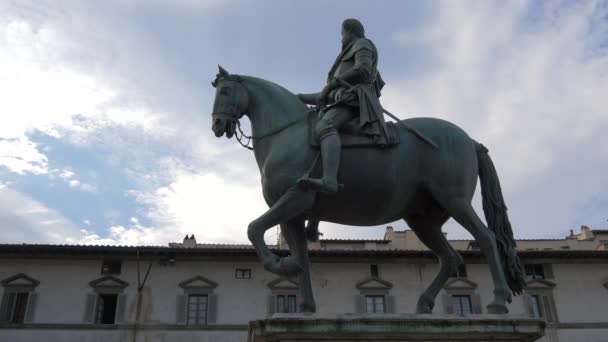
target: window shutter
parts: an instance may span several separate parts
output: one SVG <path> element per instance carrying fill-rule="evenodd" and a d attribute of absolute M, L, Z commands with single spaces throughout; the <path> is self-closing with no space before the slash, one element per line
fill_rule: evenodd
<path fill-rule="evenodd" d="M 366 311 L 366 305 L 365 296 L 361 295 L 355 295 L 354 301 L 355 313 L 365 313 Z"/>
<path fill-rule="evenodd" d="M 5 290 L 4 295 L 3 293 L 2 301 L 0 305 L 0 322 L 5 322 L 9 321 L 11 317 L 11 313 L 13 305 L 14 305 L 15 293 L 10 293 Z"/>
<path fill-rule="evenodd" d="M 117 323 L 121 323 L 125 321 L 126 301 L 126 294 L 119 294 L 117 300 L 116 317 L 115 322 Z"/>
<path fill-rule="evenodd" d="M 268 315 L 271 315 L 275 313 L 276 311 L 276 296 L 274 295 L 270 295 L 268 298 Z"/>
<path fill-rule="evenodd" d="M 32 323 L 34 320 L 35 311 L 37 299 L 38 294 L 35 292 L 29 292 L 26 306 L 26 310 L 24 319 L 24 323 Z"/>
<path fill-rule="evenodd" d="M 216 323 L 217 321 L 217 312 L 218 308 L 217 301 L 217 295 L 208 295 L 208 306 L 207 319 L 207 323 L 212 324 Z"/>
<path fill-rule="evenodd" d="M 543 264 L 543 270 L 545 279 L 554 279 L 552 264 Z"/>
<path fill-rule="evenodd" d="M 470 296 L 471 300 L 472 312 L 474 314 L 481 314 L 482 312 L 482 308 L 480 295 L 477 293 L 475 293 Z"/>
<path fill-rule="evenodd" d="M 187 296 L 183 294 L 179 294 L 181 295 L 177 295 L 176 302 L 176 323 L 179 324 L 186 324 L 186 312 Z"/>
<path fill-rule="evenodd" d="M 393 296 L 387 295 L 386 297 L 385 295 L 386 303 L 386 313 L 395 313 L 396 304 L 395 301 L 395 297 Z"/>
<path fill-rule="evenodd" d="M 544 295 L 540 298 L 542 298 L 542 305 L 545 315 L 547 322 L 554 322 L 556 321 L 556 317 L 554 307 L 552 304 L 552 299 L 548 296 Z"/>
<path fill-rule="evenodd" d="M 442 297 L 442 301 L 444 308 L 444 312 L 448 314 L 452 314 L 453 312 L 452 307 L 450 301 L 450 297 L 452 297 L 448 294 L 444 294 Z"/>
<path fill-rule="evenodd" d="M 524 294 L 523 299 L 525 308 L 527 312 L 529 317 L 534 317 L 534 311 L 532 299 L 531 299 L 530 295 L 526 294 Z"/>
<path fill-rule="evenodd" d="M 97 294 L 91 293 L 87 295 L 87 298 L 84 312 L 84 316 L 83 321 L 86 323 L 94 323 L 95 316 L 95 312 L 94 311 L 97 298 Z"/>

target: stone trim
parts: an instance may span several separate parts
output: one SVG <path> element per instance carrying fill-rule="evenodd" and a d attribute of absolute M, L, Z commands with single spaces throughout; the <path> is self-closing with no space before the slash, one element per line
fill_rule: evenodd
<path fill-rule="evenodd" d="M 217 331 L 221 330 L 240 331 L 244 331 L 248 330 L 248 324 L 229 324 L 209 325 L 187 326 L 175 324 L 148 324 L 143 325 L 127 324 L 116 324 L 112 325 L 102 324 L 46 323 L 28 323 L 22 324 L 0 323 L 0 329 L 8 330 L 13 329 L 25 330 L 29 329 L 36 330 L 124 330 L 137 328 L 139 330 L 204 330 Z M 547 328 L 564 329 L 608 329 L 608 322 L 563 322 L 559 323 L 547 323 Z"/>
<path fill-rule="evenodd" d="M 177 284 L 187 293 L 199 293 L 203 294 L 208 293 L 212 293 L 214 288 L 215 289 L 219 284 L 202 276 L 198 275 L 188 279 Z M 191 284 L 198 281 L 203 282 L 205 285 L 193 285 Z"/>
<path fill-rule="evenodd" d="M 113 276 L 106 276 L 99 278 L 89 282 L 89 285 L 97 291 L 121 291 L 125 288 L 128 287 L 129 283 Z M 108 281 L 114 284 L 101 284 Z"/>
<path fill-rule="evenodd" d="M 4 287 L 6 292 L 15 292 L 19 291 L 28 292 L 34 291 L 34 290 L 41 282 L 23 273 L 19 273 L 1 281 L 0 284 Z M 30 283 L 13 284 L 16 280 L 23 279 Z"/>
<path fill-rule="evenodd" d="M 393 288 L 393 284 L 387 281 L 378 278 L 370 277 L 372 278 L 367 278 L 361 281 L 356 284 L 356 288 L 363 294 L 365 292 L 381 291 L 386 292 Z M 372 287 L 364 286 L 371 283 L 376 283 L 379 285 Z"/>
<path fill-rule="evenodd" d="M 462 277 L 458 277 L 456 278 L 451 278 L 444 284 L 443 288 L 447 291 L 451 292 L 457 290 L 463 290 L 467 292 L 468 293 L 474 292 L 474 290 L 478 287 L 477 283 L 474 282 L 466 278 Z M 457 283 L 464 283 L 464 285 L 460 285 Z"/>
<path fill-rule="evenodd" d="M 268 283 L 267 286 L 274 293 L 289 291 L 289 292 L 293 291 L 297 291 L 299 288 L 299 284 L 295 281 L 288 278 L 282 277 L 280 277 Z M 281 283 L 286 282 L 292 285 L 289 286 L 276 286 Z"/>
<path fill-rule="evenodd" d="M 142 325 L 130 324 L 87 324 L 69 323 L 65 324 L 57 323 L 29 323 L 22 324 L 0 323 L 0 330 L 4 329 L 27 330 L 25 329 L 38 330 L 131 330 L 137 328 L 137 330 L 197 330 L 220 331 L 248 331 L 248 325 L 244 324 L 224 324 L 202 325 L 159 324 L 149 324 L 147 323 Z"/>

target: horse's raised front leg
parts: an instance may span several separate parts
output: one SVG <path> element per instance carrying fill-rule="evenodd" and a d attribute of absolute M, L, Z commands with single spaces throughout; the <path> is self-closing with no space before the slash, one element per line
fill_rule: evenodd
<path fill-rule="evenodd" d="M 294 219 L 282 224 L 281 225 L 281 230 L 290 248 L 291 256 L 286 258 L 282 258 L 280 262 L 281 268 L 294 269 L 290 264 L 295 263 L 297 268 L 301 272 L 298 272 L 299 294 L 299 312 L 303 312 L 312 313 L 316 312 L 316 306 L 312 290 L 310 274 L 310 264 L 307 246 L 307 242 L 304 224 L 304 219 Z"/>
<path fill-rule="evenodd" d="M 248 237 L 256 251 L 260 261 L 266 270 L 281 275 L 295 275 L 301 269 L 293 269 L 297 264 L 287 259 L 281 266 L 281 259 L 269 249 L 264 240 L 264 235 L 266 231 L 272 227 L 286 222 L 295 217 L 300 215 L 306 210 L 310 208 L 314 205 L 314 193 L 310 192 L 303 192 L 294 186 L 287 191 L 268 211 L 258 218 L 250 223 L 248 227 Z"/>

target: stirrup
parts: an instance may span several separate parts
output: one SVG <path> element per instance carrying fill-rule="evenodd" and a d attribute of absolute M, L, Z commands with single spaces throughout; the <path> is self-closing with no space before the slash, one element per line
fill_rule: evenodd
<path fill-rule="evenodd" d="M 297 183 L 300 188 L 305 191 L 313 191 L 331 194 L 334 194 L 343 189 L 344 185 L 342 184 L 336 184 L 335 189 L 329 185 L 325 183 L 325 181 L 321 178 L 317 179 L 311 178 L 307 175 L 305 175 L 298 179 Z"/>

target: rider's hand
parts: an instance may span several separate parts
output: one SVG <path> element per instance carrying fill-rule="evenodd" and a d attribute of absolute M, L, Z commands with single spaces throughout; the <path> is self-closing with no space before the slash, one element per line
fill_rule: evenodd
<path fill-rule="evenodd" d="M 319 106 L 320 106 L 327 103 L 329 99 L 329 95 L 333 87 L 331 82 L 324 87 L 319 96 L 318 102 Z"/>

